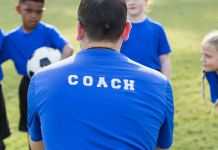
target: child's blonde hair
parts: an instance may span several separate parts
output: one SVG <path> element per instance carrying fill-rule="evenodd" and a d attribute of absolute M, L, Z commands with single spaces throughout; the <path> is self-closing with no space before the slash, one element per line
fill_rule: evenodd
<path fill-rule="evenodd" d="M 213 30 L 213 31 L 206 35 L 204 38 L 202 43 L 208 43 L 214 45 L 218 51 L 218 30 Z"/>
<path fill-rule="evenodd" d="M 213 30 L 213 31 L 206 35 L 203 40 L 202 43 L 202 44 L 204 43 L 208 43 L 215 46 L 218 51 L 218 30 Z M 204 81 L 206 74 L 206 73 L 203 69 L 202 82 L 202 95 L 203 101 L 207 104 L 206 100 L 205 99 L 205 94 Z M 213 114 L 215 110 L 218 105 L 218 99 L 217 99 L 211 113 L 211 115 Z"/>

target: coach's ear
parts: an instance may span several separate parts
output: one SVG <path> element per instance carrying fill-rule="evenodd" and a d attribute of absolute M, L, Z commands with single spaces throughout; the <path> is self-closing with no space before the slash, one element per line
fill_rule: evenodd
<path fill-rule="evenodd" d="M 20 14 L 20 7 L 21 6 L 17 5 L 15 7 L 16 12 L 19 14 Z"/>
<path fill-rule="evenodd" d="M 77 41 L 80 41 L 84 36 L 84 28 L 80 22 L 81 21 L 77 21 L 77 32 L 78 30 L 77 34 L 77 38 L 76 36 Z"/>
<path fill-rule="evenodd" d="M 132 27 L 131 23 L 128 21 L 127 22 L 125 28 L 122 34 L 122 38 L 124 41 L 128 40 L 130 32 L 130 31 Z"/>

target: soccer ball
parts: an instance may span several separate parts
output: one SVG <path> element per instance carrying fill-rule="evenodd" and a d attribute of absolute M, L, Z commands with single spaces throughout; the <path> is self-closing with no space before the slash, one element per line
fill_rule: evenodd
<path fill-rule="evenodd" d="M 52 48 L 46 47 L 42 47 L 40 48 L 36 50 L 35 50 L 34 54 L 30 57 L 27 63 L 27 72 L 29 77 L 31 78 L 35 72 L 39 70 L 44 67 L 56 62 L 60 61 L 61 59 L 61 54 L 59 50 L 56 50 Z"/>

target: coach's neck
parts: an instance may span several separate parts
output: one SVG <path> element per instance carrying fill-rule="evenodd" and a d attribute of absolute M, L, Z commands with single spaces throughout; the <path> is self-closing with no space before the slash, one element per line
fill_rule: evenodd
<path fill-rule="evenodd" d="M 82 50 L 89 49 L 89 48 L 104 49 L 104 48 L 107 49 L 112 49 L 118 52 L 120 52 L 120 50 L 122 43 L 122 39 L 120 38 L 116 43 L 104 41 L 94 41 L 94 42 L 89 40 L 84 32 L 84 35 L 82 39 L 80 41 L 80 46 Z"/>
<path fill-rule="evenodd" d="M 104 41 L 98 42 L 86 42 L 88 43 L 83 46 L 81 44 L 81 48 L 83 49 L 96 48 L 94 47 L 101 48 L 105 48 L 112 49 L 118 52 L 120 52 L 120 49 L 122 44 L 122 40 L 118 41 L 117 43 L 105 42 Z"/>
<path fill-rule="evenodd" d="M 129 21 L 128 20 L 124 31 L 120 38 L 115 42 L 101 41 L 96 41 L 92 42 L 94 41 L 88 39 L 85 32 L 84 28 L 78 20 L 77 29 L 78 31 L 76 39 L 80 42 L 80 46 L 82 50 L 88 49 L 91 48 L 99 47 L 103 48 L 107 48 L 112 49 L 118 52 L 120 52 L 120 50 L 122 43 L 123 40 L 127 40 L 129 36 L 129 33 L 131 29 L 131 25 Z"/>

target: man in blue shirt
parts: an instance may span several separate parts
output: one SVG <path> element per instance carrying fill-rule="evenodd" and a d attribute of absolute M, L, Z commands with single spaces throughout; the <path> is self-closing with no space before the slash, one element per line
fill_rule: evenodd
<path fill-rule="evenodd" d="M 2 88 L 1 81 L 3 78 L 3 74 L 1 66 L 0 67 L 0 150 L 5 150 L 5 143 L 4 145 L 3 140 L 9 136 L 10 136 L 11 133 L 10 132 L 8 121 L 6 113 L 6 111 L 4 99 Z M 4 40 L 4 33 L 1 29 L 1 26 L 0 29 L 0 51 Z"/>
<path fill-rule="evenodd" d="M 33 150 L 44 149 L 55 149 L 64 150 L 68 149 L 83 150 L 87 149 L 100 150 L 146 150 L 155 150 L 170 149 L 173 141 L 173 124 L 174 108 L 172 90 L 169 82 L 165 76 L 156 71 L 141 65 L 131 60 L 124 55 L 119 53 L 121 46 L 123 40 L 127 40 L 132 25 L 127 21 L 127 9 L 125 0 L 95 0 L 93 1 L 81 0 L 78 10 L 78 28 L 77 40 L 80 41 L 80 45 L 82 50 L 73 56 L 55 64 L 44 68 L 35 74 L 31 80 L 28 92 L 28 131 L 30 135 L 30 143 Z"/>

